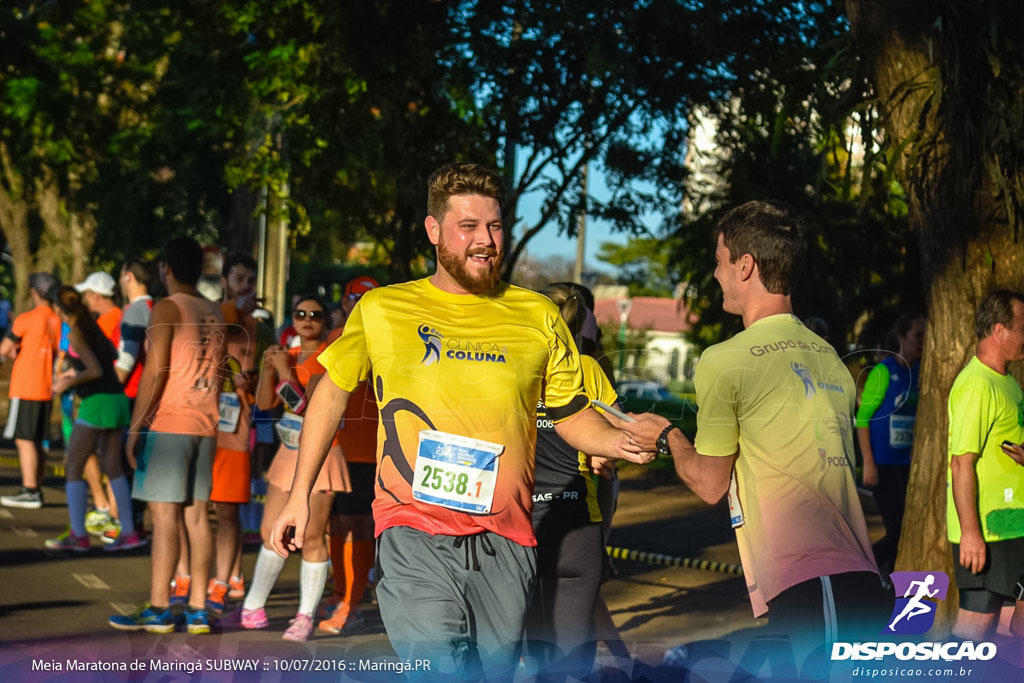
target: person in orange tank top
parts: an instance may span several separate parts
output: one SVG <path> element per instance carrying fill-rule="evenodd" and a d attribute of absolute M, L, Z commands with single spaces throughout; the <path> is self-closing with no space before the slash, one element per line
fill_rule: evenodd
<path fill-rule="evenodd" d="M 223 317 L 218 305 L 202 297 L 196 288 L 203 266 L 203 248 L 192 238 L 177 238 L 167 244 L 159 272 L 170 295 L 154 307 L 149 328 L 147 359 L 133 412 L 126 449 L 129 461 L 136 469 L 133 496 L 148 503 L 153 522 L 150 602 L 138 612 L 128 616 L 114 615 L 108 621 L 113 628 L 167 633 L 174 629 L 174 620 L 170 612 L 170 584 L 178 550 L 178 528 L 183 517 L 190 545 L 192 587 L 185 615 L 189 634 L 210 633 L 209 615 L 205 607 L 207 582 L 212 553 L 212 540 L 207 508 L 211 485 L 226 341 Z"/>

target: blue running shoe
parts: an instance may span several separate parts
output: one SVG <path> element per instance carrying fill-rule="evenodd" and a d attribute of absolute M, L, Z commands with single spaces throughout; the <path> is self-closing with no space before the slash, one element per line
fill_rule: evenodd
<path fill-rule="evenodd" d="M 202 609 L 198 609 L 188 606 L 185 614 L 187 626 L 187 630 L 189 634 L 207 634 L 211 633 L 210 619 L 208 610 Z"/>
<path fill-rule="evenodd" d="M 118 630 L 133 631 L 143 630 L 155 633 L 170 633 L 174 631 L 174 622 L 169 608 L 155 608 L 147 603 L 134 613 L 129 615 L 113 615 L 108 620 L 109 625 Z"/>

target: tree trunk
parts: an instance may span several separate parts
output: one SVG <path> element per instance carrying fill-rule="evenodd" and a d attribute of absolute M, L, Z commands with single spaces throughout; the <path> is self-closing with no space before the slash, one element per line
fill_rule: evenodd
<path fill-rule="evenodd" d="M 14 311 L 22 311 L 28 309 L 30 301 L 28 281 L 32 265 L 28 219 L 29 205 L 24 190 L 24 179 L 13 165 L 7 144 L 0 140 L 0 162 L 3 174 L 3 184 L 0 188 L 0 228 L 3 232 L 11 252 L 14 287 L 11 298 Z"/>
<path fill-rule="evenodd" d="M 896 164 L 897 175 L 908 192 L 909 218 L 921 248 L 923 283 L 929 318 L 923 356 L 912 465 L 903 528 L 896 566 L 898 570 L 941 570 L 952 576 L 952 556 L 946 526 L 947 432 L 947 398 L 954 379 L 975 351 L 974 315 L 979 301 L 996 288 L 1019 288 L 1024 278 L 1024 258 L 1009 219 L 995 202 L 989 174 L 974 172 L 986 162 L 987 145 L 974 148 L 975 156 L 957 154 L 958 167 L 949 166 L 951 148 L 960 141 L 961 131 L 944 129 L 939 114 L 939 98 L 964 95 L 943 92 L 942 75 L 932 58 L 939 47 L 929 36 L 941 8 L 926 0 L 848 0 L 846 4 L 854 35 L 880 103 L 886 134 L 893 150 L 908 142 Z M 949 595 L 941 602 L 932 636 L 947 634 L 957 609 L 958 596 L 952 581 Z M 964 179 L 977 178 L 964 188 Z"/>
<path fill-rule="evenodd" d="M 85 278 L 96 235 L 97 226 L 91 206 L 72 210 L 67 207 L 68 202 L 62 196 L 56 177 L 52 170 L 44 164 L 40 176 L 35 179 L 36 203 L 44 228 L 41 243 L 35 258 L 35 269 L 40 270 L 53 270 L 55 265 L 65 283 L 79 282 Z"/>

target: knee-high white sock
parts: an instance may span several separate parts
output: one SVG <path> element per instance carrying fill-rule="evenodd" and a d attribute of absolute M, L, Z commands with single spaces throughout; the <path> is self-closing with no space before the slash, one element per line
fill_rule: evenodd
<path fill-rule="evenodd" d="M 257 560 L 250 583 L 249 591 L 243 603 L 243 609 L 256 609 L 264 607 L 268 597 L 285 563 L 285 558 L 261 545 Z"/>
<path fill-rule="evenodd" d="M 300 580 L 300 597 L 299 612 L 308 615 L 312 616 L 323 593 L 329 565 L 329 561 L 319 562 L 310 562 L 303 560 L 301 565 Z"/>

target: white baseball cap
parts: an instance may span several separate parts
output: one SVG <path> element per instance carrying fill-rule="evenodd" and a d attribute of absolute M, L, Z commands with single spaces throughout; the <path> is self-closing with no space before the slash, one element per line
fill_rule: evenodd
<path fill-rule="evenodd" d="M 112 276 L 106 272 L 98 271 L 89 274 L 83 282 L 79 283 L 74 286 L 77 291 L 81 293 L 88 291 L 95 292 L 103 296 L 113 296 L 116 283 Z"/>

